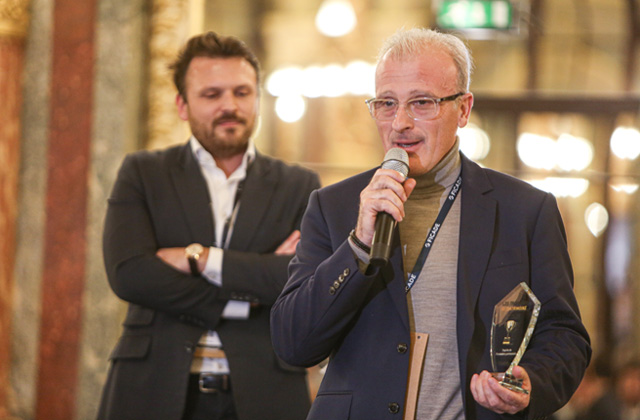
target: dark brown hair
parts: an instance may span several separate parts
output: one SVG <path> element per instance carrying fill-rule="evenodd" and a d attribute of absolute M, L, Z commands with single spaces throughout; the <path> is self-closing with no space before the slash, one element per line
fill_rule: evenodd
<path fill-rule="evenodd" d="M 177 58 L 169 67 L 173 72 L 173 77 L 174 83 L 180 95 L 186 102 L 185 81 L 186 73 L 193 58 L 199 57 L 220 58 L 230 58 L 237 57 L 244 58 L 255 69 L 257 84 L 259 87 L 260 79 L 260 66 L 257 58 L 244 42 L 232 36 L 222 36 L 210 31 L 190 38 L 186 44 L 179 53 Z"/>

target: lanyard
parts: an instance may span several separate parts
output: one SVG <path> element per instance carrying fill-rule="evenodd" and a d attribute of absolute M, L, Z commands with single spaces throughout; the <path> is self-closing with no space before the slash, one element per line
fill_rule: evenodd
<path fill-rule="evenodd" d="M 462 175 L 460 175 L 453 186 L 434 223 L 428 234 L 423 247 L 411 273 L 408 275 L 408 279 L 404 291 L 408 293 L 413 286 L 423 268 L 432 246 L 441 227 L 444 221 L 460 191 L 462 180 Z"/>
<path fill-rule="evenodd" d="M 226 219 L 224 224 L 222 237 L 221 242 L 221 248 L 227 249 L 228 245 L 229 233 L 236 218 L 240 200 L 243 190 L 244 183 L 246 178 L 239 182 L 236 191 L 234 199 L 234 203 L 232 211 L 230 215 Z"/>
<path fill-rule="evenodd" d="M 229 244 L 230 236 L 238 212 L 240 200 L 243 192 L 245 182 L 249 173 L 249 170 L 251 167 L 250 163 L 247 167 L 244 179 L 240 180 L 236 189 L 233 208 L 231 214 L 226 219 L 224 224 L 222 237 L 220 247 L 221 248 L 227 249 Z"/>

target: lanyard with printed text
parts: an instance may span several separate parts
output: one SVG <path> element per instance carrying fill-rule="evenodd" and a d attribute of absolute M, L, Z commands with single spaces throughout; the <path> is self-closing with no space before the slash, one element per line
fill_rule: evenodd
<path fill-rule="evenodd" d="M 415 282 L 423 268 L 436 237 L 460 190 L 462 181 L 462 175 L 460 175 L 453 186 L 446 199 L 433 225 L 428 234 L 424 244 L 412 271 L 408 276 L 408 279 L 404 291 L 408 293 L 415 283 Z"/>

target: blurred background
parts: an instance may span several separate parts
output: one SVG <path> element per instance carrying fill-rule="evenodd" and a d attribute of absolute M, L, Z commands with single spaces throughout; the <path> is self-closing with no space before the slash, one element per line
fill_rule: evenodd
<path fill-rule="evenodd" d="M 94 418 L 111 351 L 118 337 L 125 307 L 108 288 L 101 256 L 101 235 L 107 197 L 124 154 L 135 150 L 159 148 L 186 141 L 189 132 L 175 112 L 175 92 L 167 65 L 190 36 L 208 29 L 243 39 L 255 50 L 263 66 L 261 125 L 256 141 L 259 151 L 319 171 L 324 186 L 379 164 L 383 156 L 378 134 L 363 101 L 373 95 L 373 68 L 380 42 L 401 27 L 425 26 L 458 33 L 471 47 L 476 64 L 470 87 L 476 97 L 470 125 L 459 132 L 464 153 L 482 165 L 519 177 L 557 196 L 566 227 L 575 274 L 575 290 L 596 354 L 617 365 L 640 355 L 640 285 L 638 256 L 640 185 L 640 1 L 634 0 L 82 0 L 0 0 L 0 419 L 74 420 Z"/>

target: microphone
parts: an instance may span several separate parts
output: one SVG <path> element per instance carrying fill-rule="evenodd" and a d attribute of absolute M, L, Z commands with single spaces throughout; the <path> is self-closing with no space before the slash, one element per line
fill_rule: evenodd
<path fill-rule="evenodd" d="M 375 227 L 370 254 L 370 264 L 377 266 L 383 266 L 387 264 L 390 255 L 393 235 L 397 222 L 392 216 L 385 212 L 380 212 L 376 217 Z M 392 148 L 387 151 L 382 166 L 383 169 L 394 169 L 406 178 L 409 171 L 409 160 L 407 152 L 400 148 Z"/>

